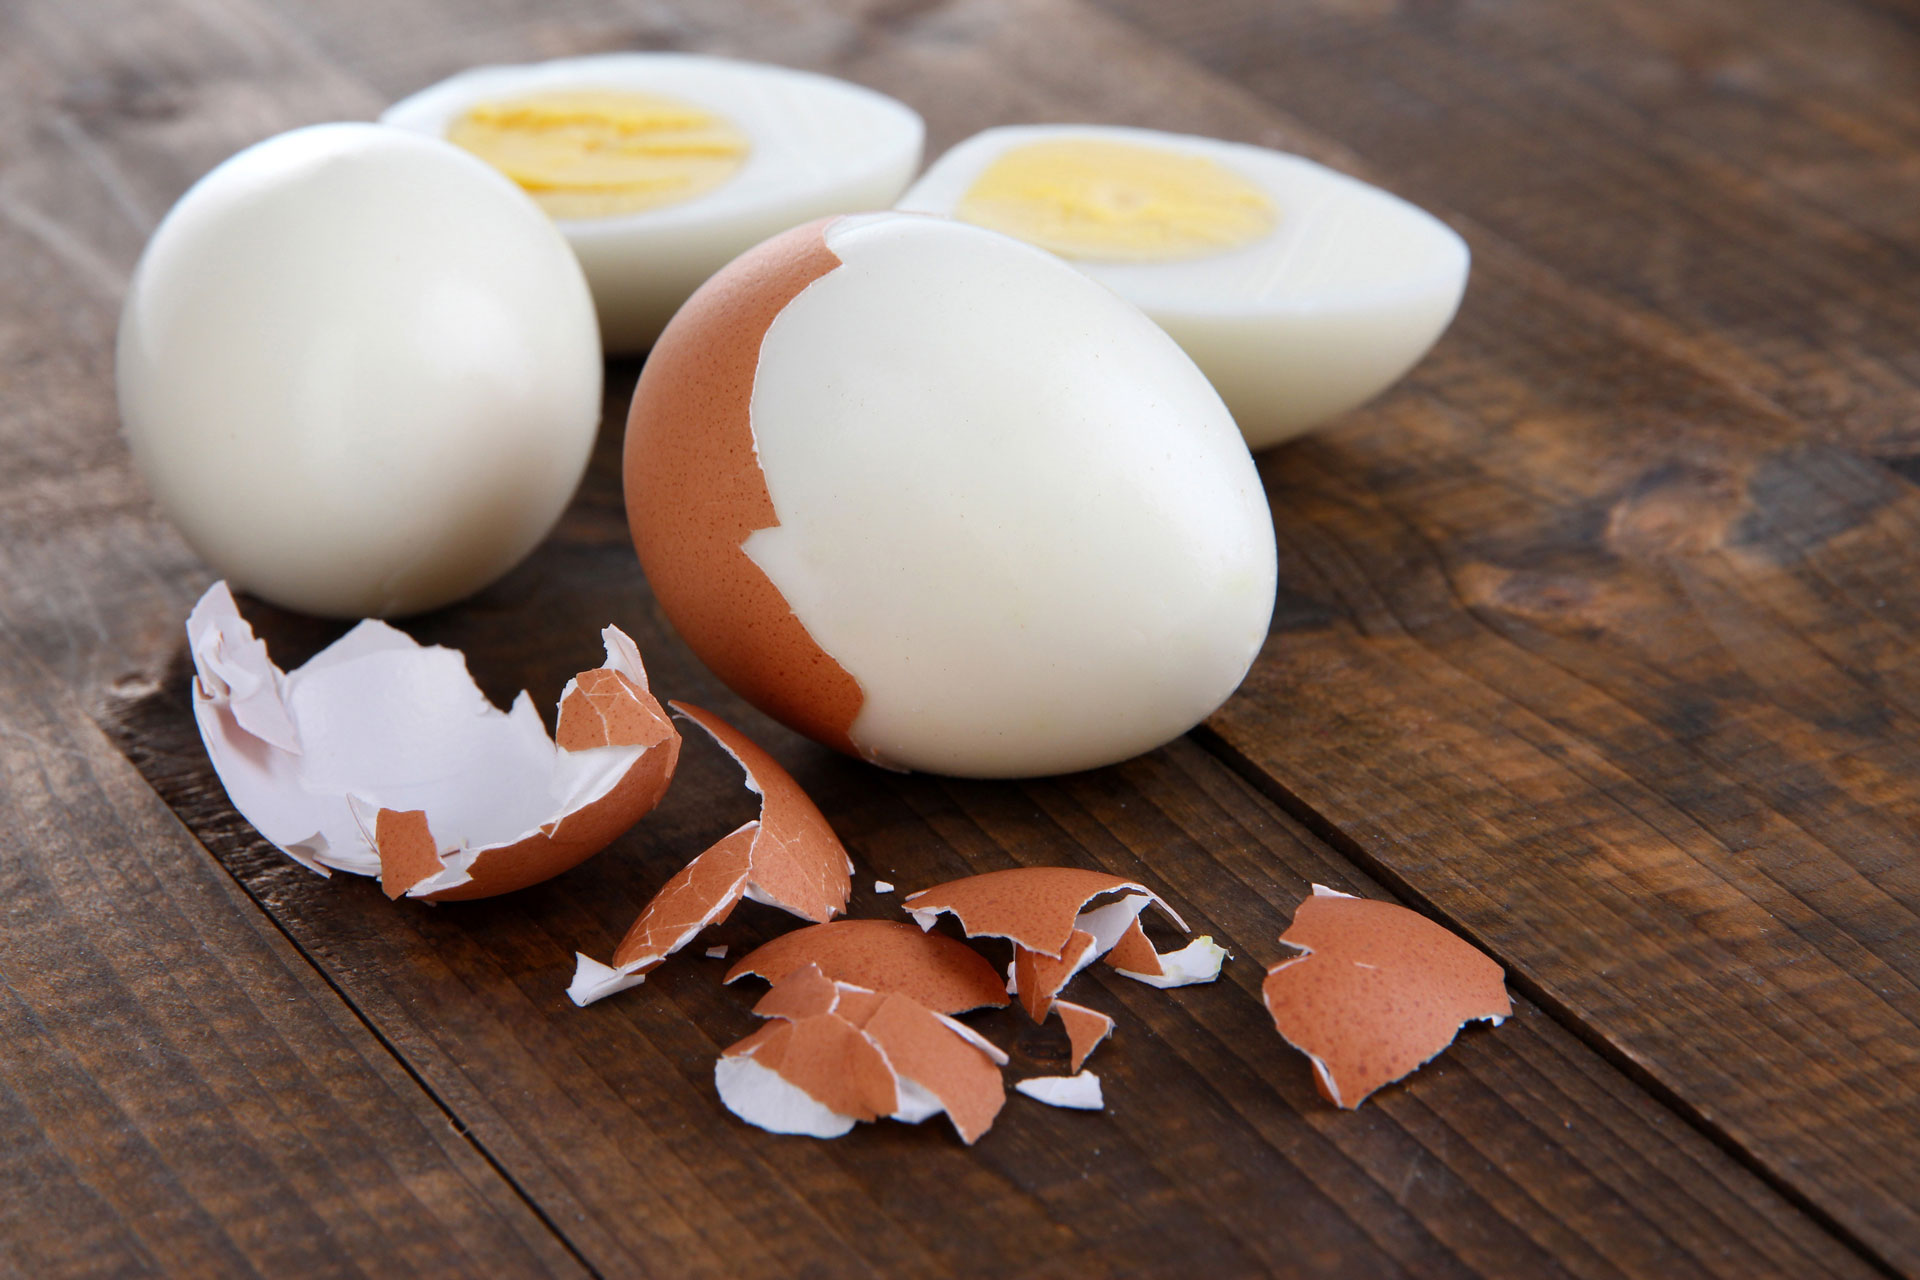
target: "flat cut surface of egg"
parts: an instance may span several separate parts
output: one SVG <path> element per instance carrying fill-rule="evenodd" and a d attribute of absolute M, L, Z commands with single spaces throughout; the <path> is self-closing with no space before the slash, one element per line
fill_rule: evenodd
<path fill-rule="evenodd" d="M 156 497 L 193 547 L 236 585 L 291 609 L 336 616 L 395 616 L 437 607 L 474 592 L 518 563 L 549 531 L 577 486 L 598 428 L 602 365 L 589 292 L 565 241 L 527 196 L 489 167 L 447 143 L 370 124 L 331 124 L 281 134 L 233 157 L 195 184 L 157 229 L 135 272 L 119 328 L 117 374 L 125 436 Z"/>
<path fill-rule="evenodd" d="M 1270 446 L 1353 409 L 1391 385 L 1426 352 L 1451 320 L 1464 289 L 1469 260 L 1465 242 L 1441 221 L 1393 195 L 1297 156 L 1213 139 L 1118 127 L 1045 125 L 992 128 L 945 153 L 898 203 L 897 208 L 947 215 L 1006 232 L 1055 252 L 1141 307 L 1183 346 L 1219 390 L 1252 448 Z"/>
<path fill-rule="evenodd" d="M 678 53 L 621 53 L 467 71 L 396 104 L 383 115 L 384 122 L 455 141 L 510 174 L 560 222 L 591 282 L 608 351 L 629 353 L 649 346 L 673 312 L 699 284 L 736 255 L 771 235 L 820 216 L 886 206 L 899 196 L 919 164 L 924 130 L 919 115 L 894 99 L 837 79 L 764 64 Z"/>
<path fill-rule="evenodd" d="M 1237 687 L 1266 633 L 1277 573 L 1269 513 L 1251 458 L 1218 397 L 1180 349 L 1139 311 L 1042 250 L 950 220 L 886 213 L 847 216 L 788 233 L 737 261 L 688 302 L 643 369 L 629 424 L 625 470 L 629 513 L 648 578 L 681 633 L 720 676 L 764 709 L 821 740 L 890 765 L 961 775 L 1020 776 L 1095 767 L 1151 749 L 1194 725 Z"/>

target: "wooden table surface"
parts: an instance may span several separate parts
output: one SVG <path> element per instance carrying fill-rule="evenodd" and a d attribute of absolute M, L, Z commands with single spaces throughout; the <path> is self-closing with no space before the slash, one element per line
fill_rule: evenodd
<path fill-rule="evenodd" d="M 0 0 L 0 1269 L 18 1275 L 1189 1276 L 1920 1276 L 1920 6 L 1912 0 L 790 0 L 786 3 L 490 0 Z M 1063 862 L 1145 878 L 1235 955 L 1219 984 L 1162 992 L 1092 972 L 1075 989 L 1120 1022 L 1096 1061 L 1110 1105 L 1094 1116 L 1014 1100 L 972 1150 L 943 1124 L 869 1126 L 833 1143 L 772 1136 L 734 1121 L 713 1094 L 714 1054 L 751 1027 L 750 998 L 697 955 L 584 1012 L 564 999 L 574 948 L 605 956 L 643 901 L 688 855 L 754 811 L 727 760 L 691 741 L 669 802 L 610 852 L 546 887 L 434 910 L 288 863 L 229 809 L 189 723 L 181 620 L 211 575 L 153 508 L 117 436 L 111 344 L 126 277 L 156 219 L 193 179 L 245 143 L 303 122 L 358 117 L 466 65 L 628 48 L 710 50 L 814 67 L 903 97 L 927 116 L 930 153 L 995 123 L 1092 119 L 1195 132 L 1294 149 L 1377 181 L 1439 213 L 1471 241 L 1475 270 L 1458 323 L 1402 387 L 1327 432 L 1263 455 L 1283 582 L 1271 637 L 1243 690 L 1200 731 L 1127 765 L 1053 780 L 985 784 L 880 774 L 777 730 L 720 689 L 663 624 L 627 543 L 614 461 L 633 365 L 613 365 L 594 469 L 553 540 L 478 599 L 409 624 L 421 638 L 462 646 L 497 700 L 524 686 L 547 707 L 611 620 L 637 636 L 660 689 L 736 716 L 810 788 L 856 857 L 855 915 L 897 914 L 875 876 L 912 888 L 973 870 Z M 1404 902 L 1469 937 L 1507 966 L 1518 1012 L 1352 1114 L 1325 1105 L 1257 1001 L 1291 911 L 1313 881 Z M 1062 1067 L 1064 1039 L 1009 1014 L 981 1022 L 1025 1074 Z M 285 666 L 340 629 L 249 605 Z M 790 922 L 749 906 L 717 933 L 738 952 Z"/>

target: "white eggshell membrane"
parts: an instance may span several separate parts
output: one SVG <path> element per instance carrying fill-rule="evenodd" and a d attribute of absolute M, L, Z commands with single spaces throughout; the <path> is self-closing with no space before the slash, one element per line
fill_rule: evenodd
<path fill-rule="evenodd" d="M 1073 265 L 1141 307 L 1183 346 L 1220 392 L 1253 449 L 1279 443 L 1360 406 L 1395 382 L 1425 354 L 1452 320 L 1466 285 L 1470 253 L 1460 236 L 1432 215 L 1389 193 L 1298 156 L 1215 139 L 1120 127 L 1039 125 L 988 129 L 942 155 L 895 207 L 950 216 L 987 166 L 1009 149 L 1043 141 L 1086 139 L 1173 150 L 1213 160 L 1266 192 L 1279 213 L 1274 232 L 1245 247 L 1205 257 L 1162 262 L 1074 261 Z"/>
<path fill-rule="evenodd" d="M 1266 634 L 1277 584 L 1269 509 L 1250 457 L 1219 397 L 1182 351 L 1137 309 L 1048 254 L 1001 235 L 942 219 L 875 213 L 829 223 L 825 244 L 843 263 L 805 287 L 776 318 L 762 341 L 750 409 L 755 446 L 780 523 L 751 534 L 744 550 L 771 579 L 817 644 L 858 682 L 865 698 L 848 736 L 871 758 L 897 766 L 970 777 L 1042 775 L 1105 765 L 1156 747 L 1193 726 L 1237 688 Z"/>
<path fill-rule="evenodd" d="M 117 370 L 125 438 L 160 503 L 201 556 L 240 587 L 286 607 L 331 616 L 394 616 L 437 607 L 475 592 L 514 566 L 548 533 L 577 486 L 598 428 L 602 367 L 590 296 L 569 248 L 535 204 L 507 179 L 457 148 L 410 133 L 366 124 L 328 124 L 282 134 L 228 159 L 186 193 L 155 232 L 134 275 L 120 325 Z"/>
<path fill-rule="evenodd" d="M 233 805 L 267 840 L 312 871 L 380 875 L 382 862 L 372 840 L 378 810 L 423 810 L 444 853 L 445 870 L 409 888 L 408 896 L 423 897 L 458 888 L 470 880 L 467 869 L 487 849 L 513 845 L 548 829 L 614 791 L 647 751 L 645 746 L 609 746 L 570 751 L 557 748 L 524 690 L 504 714 L 475 686 L 460 651 L 420 644 L 378 619 L 365 620 L 291 673 L 279 669 L 238 611 L 228 587 L 221 581 L 204 593 L 187 622 L 189 649 L 195 667 L 194 714 L 210 759 Z M 645 690 L 646 675 L 630 638 L 610 626 L 604 632 L 608 665 Z"/>
<path fill-rule="evenodd" d="M 925 130 L 920 115 L 895 99 L 835 78 L 764 64 L 693 54 L 636 52 L 589 56 L 518 66 L 483 67 L 464 72 L 395 104 L 382 115 L 383 122 L 440 138 L 475 102 L 551 90 L 631 90 L 677 98 L 725 118 L 749 135 L 752 147 L 742 170 L 722 185 L 692 200 L 634 213 L 558 222 L 590 279 L 608 352 L 636 352 L 650 345 L 676 309 L 706 278 L 750 246 L 791 227 L 822 216 L 887 206 L 902 193 L 920 162 Z"/>

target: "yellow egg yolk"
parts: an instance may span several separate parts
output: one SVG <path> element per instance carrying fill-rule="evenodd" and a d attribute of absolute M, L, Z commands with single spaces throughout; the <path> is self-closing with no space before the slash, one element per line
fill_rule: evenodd
<path fill-rule="evenodd" d="M 963 220 L 1020 238 L 1067 258 L 1122 261 L 1155 261 L 1195 258 L 1241 247 L 1268 235 L 1279 219 L 1272 201 L 1261 188 L 1211 159 L 1165 148 L 1091 139 L 1044 141 L 1009 149 L 987 166 L 957 205 L 954 213 Z"/>
<path fill-rule="evenodd" d="M 555 218 L 589 218 L 642 211 L 685 201 L 722 185 L 743 167 L 751 146 L 748 137 L 730 121 L 698 106 L 664 96 L 616 90 L 550 91 L 475 104 L 453 122 L 446 137 L 510 176 Z"/>

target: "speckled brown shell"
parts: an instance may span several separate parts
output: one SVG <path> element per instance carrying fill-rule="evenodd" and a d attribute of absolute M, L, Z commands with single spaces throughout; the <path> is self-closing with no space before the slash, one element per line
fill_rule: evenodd
<path fill-rule="evenodd" d="M 951 911 L 969 936 L 1004 936 L 1038 955 L 1059 958 L 1075 930 L 1075 919 L 1087 902 L 1103 894 L 1123 891 L 1148 895 L 1166 909 L 1156 894 L 1139 883 L 1097 871 L 1066 867 L 1024 867 L 980 874 L 910 894 L 902 904 L 910 912 Z"/>
<path fill-rule="evenodd" d="M 1321 1091 L 1339 1106 L 1352 1108 L 1377 1089 L 1408 1074 L 1447 1047 L 1465 1021 L 1508 1017 L 1512 1009 L 1499 964 L 1470 944 L 1422 915 L 1392 903 L 1319 893 L 1303 902 L 1281 941 L 1308 953 L 1275 966 L 1264 982 L 1262 995 L 1282 1037 L 1317 1061 Z"/>
<path fill-rule="evenodd" d="M 858 683 L 814 641 L 777 588 L 741 549 L 749 534 L 778 522 L 756 450 L 749 410 L 762 341 L 775 318 L 808 284 L 841 264 L 824 242 L 829 219 L 793 229 L 754 248 L 711 278 L 676 314 L 648 357 L 632 401 L 625 441 L 623 483 L 631 532 L 650 585 L 680 635 L 720 678 L 758 708 L 819 742 L 858 755 L 848 733 L 864 699 Z"/>
<path fill-rule="evenodd" d="M 905 922 L 882 920 L 844 920 L 797 929 L 772 940 L 738 961 L 725 976 L 727 984 L 752 974 L 776 984 L 806 965 L 817 966 L 826 977 L 878 992 L 900 994 L 935 1012 L 952 1014 L 1009 1003 L 1003 981 L 985 957 L 963 943 L 942 934 L 924 932 Z"/>

